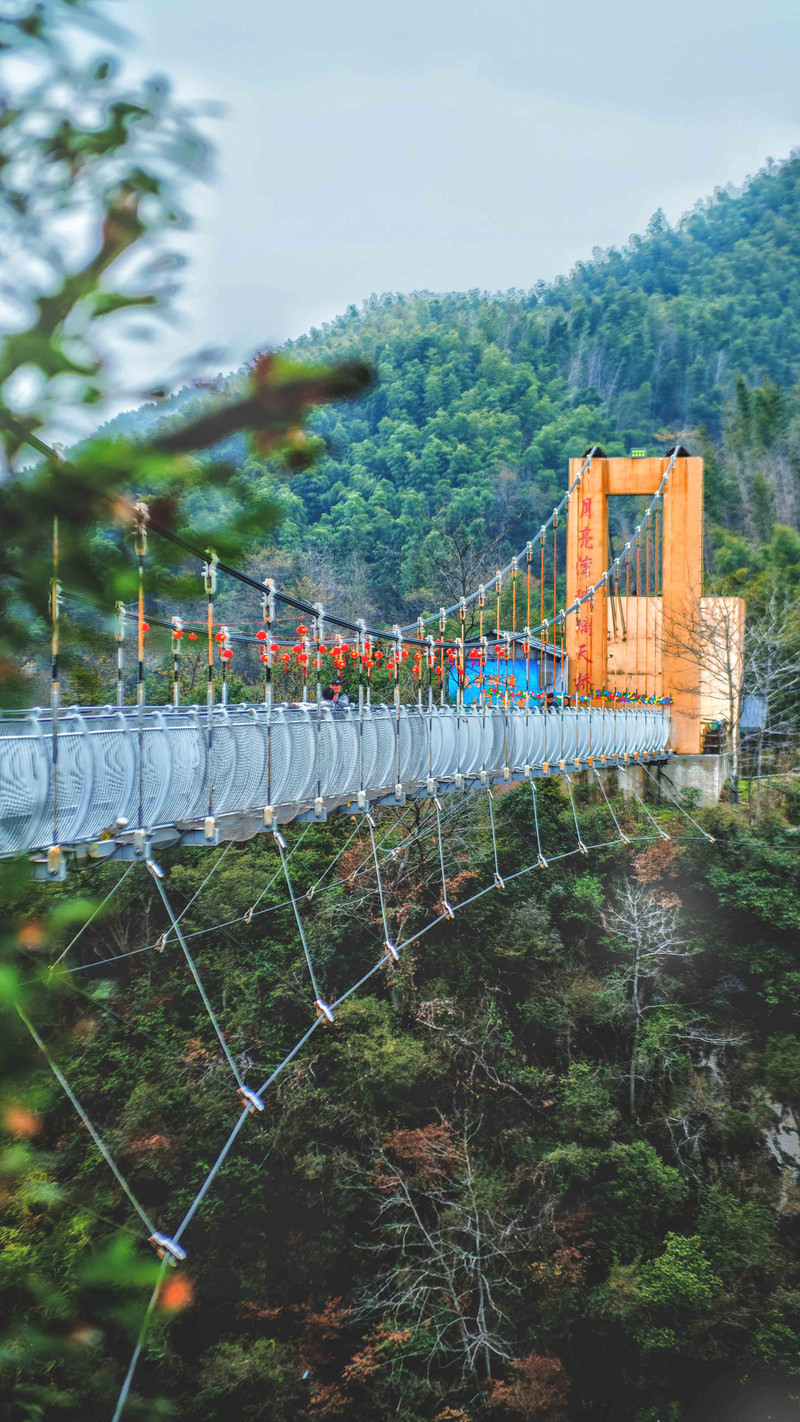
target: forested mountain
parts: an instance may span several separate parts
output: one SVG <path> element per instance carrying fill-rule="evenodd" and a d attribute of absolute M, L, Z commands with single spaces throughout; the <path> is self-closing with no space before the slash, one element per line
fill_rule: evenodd
<path fill-rule="evenodd" d="M 588 860 L 576 852 L 572 807 L 555 781 L 538 781 L 538 829 L 551 867 L 517 877 L 531 861 L 537 828 L 528 784 L 496 797 L 497 855 L 507 882 L 501 901 L 476 892 L 493 879 L 493 840 L 483 795 L 445 801 L 443 851 L 449 899 L 460 909 L 415 937 L 442 909 L 437 837 L 423 806 L 380 819 L 384 888 L 393 922 L 409 946 L 316 1034 L 248 1122 L 183 1241 L 190 1257 L 169 1276 L 135 1383 L 130 1415 L 178 1422 L 695 1422 L 691 1401 L 705 1384 L 754 1410 L 737 1415 L 797 1417 L 800 1275 L 797 1116 L 800 1107 L 800 1038 L 797 1035 L 800 798 L 791 780 L 765 798 L 760 828 L 728 805 L 698 812 L 717 843 L 701 841 L 676 808 L 650 806 L 669 839 L 657 836 L 635 801 L 614 800 L 618 826 L 591 784 L 575 788 Z M 38 1025 L 138 1199 L 167 1222 L 182 1216 L 238 1115 L 235 1085 L 183 956 L 175 944 L 141 953 L 169 929 L 151 877 L 139 868 L 122 884 L 114 864 L 76 872 L 77 888 L 99 902 L 121 884 L 69 955 L 59 996 L 37 1006 Z M 13 1324 L 0 1357 L 2 1416 L 108 1422 L 152 1278 L 138 1240 L 113 1232 L 127 1218 L 121 1193 L 44 1066 L 24 1108 L 12 1100 L 6 1114 L 3 1293 Z M 309 1028 L 308 972 L 269 836 L 214 852 L 188 849 L 159 854 L 174 903 L 184 912 L 198 969 L 231 1051 L 248 1079 L 259 1081 Z M 369 841 L 349 817 L 287 829 L 292 875 L 317 973 L 332 1001 L 373 962 L 382 940 Z M 76 883 L 16 890 L 24 896 L 28 960 L 48 911 L 48 953 L 62 952 L 91 906 L 76 898 Z M 741 1385 L 776 1372 L 785 1381 L 757 1411 L 760 1394 Z"/>
<path fill-rule="evenodd" d="M 240 450 L 246 481 L 275 494 L 283 514 L 277 545 L 305 572 L 303 551 L 314 550 L 313 568 L 323 585 L 334 583 L 333 569 L 347 567 L 386 617 L 438 598 L 436 554 L 443 525 L 477 547 L 496 542 L 495 553 L 524 542 L 551 507 L 565 476 L 567 460 L 598 439 L 610 455 L 639 445 L 658 453 L 678 430 L 706 459 L 709 521 L 753 538 L 769 538 L 772 520 L 797 524 L 796 384 L 800 363 L 800 156 L 768 165 L 739 192 L 721 189 L 671 228 L 661 212 L 622 251 L 599 252 L 563 279 L 521 291 L 376 296 L 288 346 L 289 355 L 315 361 L 357 356 L 373 363 L 378 383 L 364 400 L 318 413 L 311 424 L 327 442 L 329 452 L 309 470 L 279 484 L 267 464 Z M 198 389 L 123 417 L 109 427 L 130 430 L 187 417 L 215 396 Z M 214 382 L 221 395 L 244 385 L 246 371 Z"/>

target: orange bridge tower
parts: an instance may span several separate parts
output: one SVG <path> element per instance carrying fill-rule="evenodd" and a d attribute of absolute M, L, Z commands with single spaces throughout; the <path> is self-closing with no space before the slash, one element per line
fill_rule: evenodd
<path fill-rule="evenodd" d="M 709 688 L 704 688 L 701 658 L 692 654 L 690 629 L 695 626 L 702 599 L 703 543 L 703 461 L 680 448 L 662 493 L 638 538 L 631 539 L 623 565 L 595 595 L 593 607 L 587 603 L 578 618 L 567 619 L 567 648 L 570 670 L 570 691 L 580 695 L 602 690 L 652 697 L 671 696 L 672 748 L 680 754 L 698 754 L 701 748 L 703 712 Z M 654 457 L 607 458 L 598 450 L 568 502 L 567 519 L 566 607 L 599 580 L 612 561 L 609 521 L 609 499 L 625 496 L 651 499 L 658 490 L 670 460 Z M 570 460 L 570 484 L 576 479 L 583 460 Z M 671 635 L 670 629 L 682 629 L 681 635 Z"/>

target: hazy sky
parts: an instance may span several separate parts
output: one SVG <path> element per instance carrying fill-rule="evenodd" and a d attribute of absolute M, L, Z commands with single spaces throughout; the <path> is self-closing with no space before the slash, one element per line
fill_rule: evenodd
<path fill-rule="evenodd" d="M 741 181 L 769 156 L 783 157 L 800 141 L 800 4 L 795 0 L 676 0 L 658 6 L 630 0 L 547 0 L 298 0 L 285 7 L 268 0 L 131 0 L 116 11 L 140 37 L 136 66 L 167 71 L 185 96 L 222 99 L 228 114 L 212 126 L 219 152 L 219 179 L 196 195 L 185 327 L 164 351 L 211 343 L 226 349 L 225 368 L 257 348 L 298 334 L 376 291 L 524 287 L 567 270 L 574 261 L 642 229 L 658 205 L 673 219 L 719 184 Z"/>

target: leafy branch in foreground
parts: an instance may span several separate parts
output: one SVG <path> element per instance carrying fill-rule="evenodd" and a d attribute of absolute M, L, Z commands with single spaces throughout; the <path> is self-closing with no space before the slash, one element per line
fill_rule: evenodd
<path fill-rule="evenodd" d="M 161 247 L 167 233 L 183 224 L 182 186 L 209 171 L 209 146 L 161 79 L 130 90 L 118 81 L 121 38 L 84 0 L 23 1 L 13 18 L 0 18 L 4 103 L 0 116 L 0 229 L 6 273 L 0 298 L 9 313 L 9 333 L 0 346 L 0 446 L 5 464 L 0 500 L 4 544 L 0 573 L 0 682 L 6 703 L 25 698 L 22 662 L 41 649 L 41 636 L 62 588 L 107 611 L 135 590 L 130 533 L 142 522 L 164 533 L 147 582 L 151 596 L 168 588 L 174 600 L 188 591 L 187 554 L 209 548 L 234 557 L 254 522 L 263 529 L 277 519 L 273 506 L 241 485 L 234 460 L 200 454 L 234 433 L 253 432 L 258 448 L 293 468 L 306 467 L 324 445 L 305 436 L 303 422 L 311 406 L 361 392 L 372 378 L 362 364 L 315 368 L 259 356 L 242 398 L 213 402 L 208 410 L 147 442 L 89 438 L 68 459 L 39 436 L 47 427 L 82 428 L 75 415 L 118 389 L 107 353 L 132 335 L 120 322 L 134 309 L 146 317 L 168 308 L 180 259 Z M 0 1338 L 0 1388 L 13 1416 L 108 1416 L 142 1319 L 141 1291 L 152 1292 L 159 1267 L 134 1255 L 117 1222 L 97 1213 L 94 1190 L 68 1197 L 58 1182 L 42 1116 L 52 1101 L 53 1084 L 33 1074 L 33 1054 L 24 1023 L 49 1021 L 62 1049 L 69 1013 L 54 992 L 55 977 L 31 975 L 30 950 L 55 942 L 66 923 L 92 915 L 95 905 L 79 899 L 37 910 L 25 863 L 0 866 L 4 923 L 0 943 L 0 1012 L 4 1017 L 0 1160 L 5 1312 L 22 1318 Z M 191 1298 L 191 1282 L 179 1274 L 151 1295 L 156 1333 L 170 1310 L 180 1311 Z M 111 52 L 86 56 L 87 28 L 112 41 Z M 50 1265 L 40 1258 L 45 1234 L 57 1241 Z M 164 1415 L 169 1405 L 154 1398 L 148 1415 Z M 41 462 L 25 468 L 26 450 L 33 448 Z"/>
<path fill-rule="evenodd" d="M 122 349 L 133 333 L 120 322 L 132 308 L 146 308 L 151 317 L 170 308 L 180 256 L 163 248 L 165 237 L 185 223 L 183 188 L 210 171 L 210 150 L 191 113 L 174 102 L 164 80 L 150 80 L 133 91 L 120 82 L 118 53 L 97 52 L 86 60 L 86 28 L 103 31 L 120 49 L 120 36 L 84 1 L 49 0 L 22 9 L 16 18 L 0 20 L 0 51 L 8 103 L 0 118 L 0 226 L 7 272 L 3 294 L 11 313 L 10 332 L 0 348 L 0 445 L 9 471 L 0 495 L 0 518 L 5 534 L 0 586 L 0 677 L 7 685 L 17 680 L 15 662 L 46 624 L 53 580 L 107 610 L 134 592 L 133 559 L 124 539 L 138 523 L 134 503 L 147 501 L 149 523 L 171 535 L 172 547 L 162 542 L 149 585 L 155 594 L 168 587 L 173 600 L 188 590 L 180 575 L 187 544 L 204 552 L 213 536 L 214 549 L 230 558 L 243 550 L 248 533 L 274 525 L 277 511 L 266 498 L 255 499 L 230 458 L 195 457 L 240 432 L 252 432 L 260 455 L 269 454 L 291 469 L 308 466 L 325 444 L 304 434 L 304 418 L 314 405 L 359 394 L 370 384 L 370 371 L 358 362 L 315 368 L 263 354 L 253 364 L 248 387 L 238 399 L 208 400 L 208 409 L 145 442 L 96 438 L 85 441 L 67 461 L 36 435 L 53 420 L 68 426 L 76 410 L 101 401 L 116 383 L 106 355 L 111 340 Z M 19 467 L 26 445 L 45 459 L 34 471 Z M 58 569 L 53 568 L 53 521 L 58 529 Z"/>

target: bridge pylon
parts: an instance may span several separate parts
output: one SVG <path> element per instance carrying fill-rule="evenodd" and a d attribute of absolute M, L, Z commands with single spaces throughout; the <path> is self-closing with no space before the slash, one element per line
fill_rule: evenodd
<path fill-rule="evenodd" d="M 696 665 L 688 666 L 686 654 L 664 630 L 687 625 L 701 602 L 703 557 L 703 460 L 680 451 L 638 546 L 632 546 L 625 570 L 595 594 L 593 612 L 582 608 L 580 617 L 567 619 L 567 648 L 570 671 L 570 691 L 579 695 L 603 689 L 646 697 L 671 696 L 672 748 L 680 754 L 699 754 L 702 734 L 701 681 Z M 669 458 L 607 458 L 600 454 L 591 460 L 571 498 L 567 512 L 567 606 L 601 578 L 610 563 L 609 499 L 622 496 L 653 496 L 658 491 L 669 463 Z M 570 460 L 570 484 L 578 476 L 583 460 Z"/>

